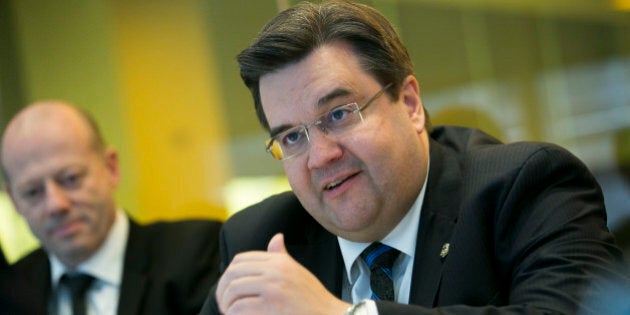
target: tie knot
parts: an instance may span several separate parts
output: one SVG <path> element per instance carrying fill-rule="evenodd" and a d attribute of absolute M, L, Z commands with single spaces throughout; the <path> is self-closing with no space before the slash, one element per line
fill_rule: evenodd
<path fill-rule="evenodd" d="M 364 260 L 369 268 L 372 270 L 376 268 L 384 268 L 391 269 L 396 259 L 400 253 L 397 249 L 391 247 L 386 245 L 379 242 L 374 242 L 361 253 L 361 256 Z"/>
<path fill-rule="evenodd" d="M 67 287 L 70 291 L 73 298 L 80 296 L 84 296 L 86 292 L 89 288 L 95 278 L 90 275 L 82 273 L 65 273 L 61 279 L 61 283 Z"/>

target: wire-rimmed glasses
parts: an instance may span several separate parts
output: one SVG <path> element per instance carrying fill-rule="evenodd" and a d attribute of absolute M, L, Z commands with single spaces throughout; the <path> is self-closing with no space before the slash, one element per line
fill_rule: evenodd
<path fill-rule="evenodd" d="M 362 111 L 385 92 L 392 84 L 391 83 L 386 85 L 373 96 L 364 104 L 360 106 L 355 102 L 338 106 L 325 113 L 316 120 L 308 124 L 295 126 L 279 133 L 265 141 L 266 149 L 276 160 L 286 160 L 306 151 L 310 142 L 309 133 L 309 127 L 316 126 L 325 134 L 329 133 L 337 136 L 342 134 L 363 121 Z"/>

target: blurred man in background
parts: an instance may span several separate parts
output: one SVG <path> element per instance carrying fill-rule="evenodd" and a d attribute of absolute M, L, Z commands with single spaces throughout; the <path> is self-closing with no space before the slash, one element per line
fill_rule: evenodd
<path fill-rule="evenodd" d="M 193 220 L 168 223 L 164 222 L 143 226 L 130 219 L 116 203 L 114 194 L 120 179 L 117 151 L 106 146 L 95 122 L 87 113 L 69 104 L 57 101 L 46 101 L 27 106 L 10 121 L 2 137 L 1 159 L 6 189 L 18 213 L 24 217 L 43 247 L 10 266 L 9 274 L 0 285 L 1 294 L 8 296 L 16 313 L 59 314 L 197 314 L 209 289 L 218 277 L 218 251 L 217 242 L 221 223 L 216 221 Z"/>

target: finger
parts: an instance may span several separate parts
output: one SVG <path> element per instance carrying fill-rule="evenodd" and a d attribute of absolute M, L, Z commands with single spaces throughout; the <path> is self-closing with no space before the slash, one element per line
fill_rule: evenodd
<path fill-rule="evenodd" d="M 268 249 L 267 250 L 268 252 L 281 253 L 288 253 L 285 246 L 284 241 L 284 237 L 282 233 L 278 233 L 273 236 L 268 245 Z"/>
<path fill-rule="evenodd" d="M 261 275 L 265 271 L 267 259 L 258 258 L 256 257 L 261 255 L 250 255 L 250 258 L 245 257 L 241 257 L 241 259 L 235 259 L 228 266 L 219 280 L 217 287 L 217 298 L 224 294 L 225 288 L 228 285 L 232 282 L 240 278 L 249 277 L 256 277 Z M 268 255 L 270 255 L 267 252 L 259 252 Z"/>
<path fill-rule="evenodd" d="M 218 282 L 215 294 L 216 299 L 218 302 L 226 300 L 225 296 L 227 288 L 234 282 L 239 279 L 243 278 L 260 276 L 264 269 L 265 266 L 260 264 L 260 260 L 255 258 L 253 259 L 242 259 L 239 261 L 233 260 L 223 273 Z M 219 304 L 220 310 L 221 308 L 221 304 Z M 261 252 L 264 253 L 268 255 L 266 252 Z"/>
<path fill-rule="evenodd" d="M 265 251 L 255 250 L 257 251 L 248 251 L 239 253 L 234 256 L 230 264 L 241 263 L 239 262 L 250 261 L 261 261 L 266 260 L 268 259 L 267 252 Z"/>
<path fill-rule="evenodd" d="M 229 315 L 235 314 L 242 315 L 247 315 L 251 314 L 256 315 L 264 314 L 265 302 L 261 297 L 255 296 L 251 297 L 247 297 L 240 299 L 234 303 L 229 306 L 225 311 L 222 311 L 222 314 Z"/>
<path fill-rule="evenodd" d="M 235 303 L 239 303 L 243 300 L 249 300 L 252 298 L 259 298 L 265 295 L 266 290 L 268 290 L 267 285 L 269 280 L 263 276 L 248 276 L 234 279 L 227 284 L 224 288 L 221 296 L 216 299 L 220 310 L 224 311 L 231 308 Z"/>

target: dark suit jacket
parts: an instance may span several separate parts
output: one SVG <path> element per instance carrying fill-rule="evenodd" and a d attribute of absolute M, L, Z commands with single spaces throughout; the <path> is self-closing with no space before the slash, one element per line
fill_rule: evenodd
<path fill-rule="evenodd" d="M 9 276 L 9 270 L 8 272 L 9 265 L 1 249 L 0 250 L 0 314 L 3 314 L 9 310 L 13 311 L 14 306 L 12 301 L 9 296 L 5 293 L 5 289 L 3 289 L 4 285 L 7 280 Z"/>
<path fill-rule="evenodd" d="M 0 271 L 2 271 L 8 268 L 8 263 L 1 248 L 0 249 Z"/>
<path fill-rule="evenodd" d="M 129 240 L 127 244 L 117 313 L 121 315 L 134 314 L 198 314 L 208 291 L 219 276 L 219 260 L 218 239 L 221 222 L 194 220 L 176 222 L 163 222 L 142 226 L 130 220 Z M 50 265 L 47 255 L 41 248 L 19 261 L 11 267 L 9 280 L 4 282 L 5 288 L 0 288 L 0 293 L 9 295 L 11 304 L 5 307 L 12 308 L 4 312 L 1 308 L 0 314 L 45 314 L 50 288 Z M 6 287 L 11 289 L 5 294 Z"/>
<path fill-rule="evenodd" d="M 517 143 L 505 145 L 477 130 L 452 127 L 438 127 L 431 133 L 429 178 L 421 214 L 409 301 L 411 305 L 403 305 L 390 302 L 376 302 L 380 314 L 519 314 L 552 313 L 575 314 L 591 281 L 618 276 L 613 265 L 621 260 L 621 254 L 606 226 L 606 213 L 600 188 L 586 167 L 570 153 L 554 145 L 539 143 Z M 300 263 L 314 273 L 330 292 L 341 298 L 343 267 L 342 257 L 336 237 L 319 225 L 303 208 L 294 194 L 289 192 L 271 197 L 232 216 L 224 225 L 221 235 L 221 270 L 225 269 L 236 253 L 251 250 L 264 250 L 271 237 L 278 232 L 284 233 L 288 252 Z M 202 314 L 217 314 L 214 287 L 202 309 Z M 445 242 L 450 244 L 448 255 L 442 259 L 440 253 Z"/>

